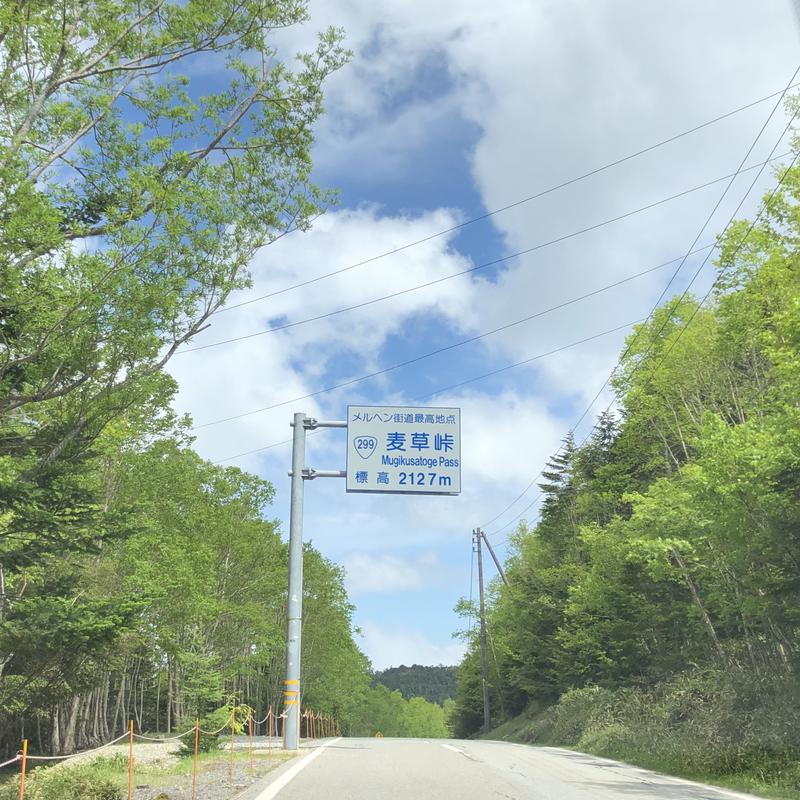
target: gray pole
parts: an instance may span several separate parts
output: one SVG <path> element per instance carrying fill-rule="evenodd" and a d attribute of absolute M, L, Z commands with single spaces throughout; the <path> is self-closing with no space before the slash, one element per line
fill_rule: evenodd
<path fill-rule="evenodd" d="M 481 545 L 482 531 L 478 528 L 474 533 L 477 550 L 479 589 L 480 629 L 480 635 L 482 663 L 482 677 L 484 724 L 484 730 L 488 732 L 490 728 L 490 713 L 487 652 L 483 573 L 482 550 Z"/>
<path fill-rule="evenodd" d="M 300 736 L 301 668 L 301 642 L 303 575 L 303 509 L 306 427 L 306 414 L 299 412 L 294 414 L 290 515 L 289 560 L 289 578 L 288 583 L 286 676 L 284 691 L 284 711 L 286 715 L 284 727 L 284 750 L 297 750 Z"/>
<path fill-rule="evenodd" d="M 507 586 L 509 585 L 507 578 L 501 565 L 485 533 L 479 529 L 477 530 L 483 539 L 495 564 L 499 574 L 504 584 Z"/>

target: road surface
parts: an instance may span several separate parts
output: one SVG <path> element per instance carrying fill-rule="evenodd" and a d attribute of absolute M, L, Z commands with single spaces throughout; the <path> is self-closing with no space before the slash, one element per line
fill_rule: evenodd
<path fill-rule="evenodd" d="M 241 800 L 411 800 L 490 800 L 497 797 L 506 800 L 728 800 L 750 796 L 695 784 L 604 759 L 554 748 L 539 748 L 502 742 L 483 741 L 401 739 L 358 739 L 342 738 L 310 743 L 308 752 L 289 762 L 242 795 Z"/>

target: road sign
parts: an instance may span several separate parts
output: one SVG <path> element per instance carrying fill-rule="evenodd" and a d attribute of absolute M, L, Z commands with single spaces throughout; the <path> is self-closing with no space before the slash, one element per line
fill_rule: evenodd
<path fill-rule="evenodd" d="M 460 408 L 443 408 L 367 406 L 348 406 L 347 421 L 347 474 L 346 491 L 353 492 L 456 495 L 460 493 Z"/>

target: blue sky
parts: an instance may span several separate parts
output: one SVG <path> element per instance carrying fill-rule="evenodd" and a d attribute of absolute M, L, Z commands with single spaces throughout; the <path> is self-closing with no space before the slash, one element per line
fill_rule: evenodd
<path fill-rule="evenodd" d="M 294 234 L 259 252 L 252 265 L 255 286 L 231 302 L 274 291 L 426 237 L 602 165 L 784 87 L 799 61 L 797 22 L 790 1 L 675 2 L 666 9 L 630 0 L 472 1 L 370 3 L 366 0 L 311 0 L 311 23 L 281 35 L 286 53 L 312 46 L 314 32 L 330 24 L 343 25 L 355 59 L 328 83 L 327 115 L 317 128 L 316 176 L 319 183 L 340 188 L 340 204 L 304 234 Z M 470 591 L 471 530 L 501 512 L 529 483 L 609 375 L 626 334 L 625 329 L 482 381 L 436 394 L 429 404 L 462 407 L 462 495 L 454 498 L 346 495 L 342 480 L 319 480 L 307 485 L 305 533 L 326 556 L 345 565 L 364 649 L 378 668 L 401 663 L 455 663 L 461 654 L 453 605 Z M 200 424 L 297 397 L 482 333 L 686 253 L 727 184 L 721 183 L 508 262 L 345 314 L 217 348 L 177 356 L 169 368 L 181 384 L 177 405 Z M 481 222 L 326 280 L 221 314 L 195 345 L 258 331 L 276 319 L 299 320 L 430 281 L 562 236 L 735 171 L 772 107 L 774 99 L 639 158 Z M 405 404 L 436 390 L 645 317 L 675 268 L 666 268 L 522 325 L 366 382 L 241 419 L 198 429 L 196 447 L 206 458 L 221 459 L 287 439 L 292 412 L 343 419 L 347 403 Z M 281 445 L 230 461 L 264 476 L 278 489 L 273 512 L 288 530 L 289 447 Z M 309 438 L 309 467 L 344 468 L 344 432 L 328 429 Z M 754 173 L 736 179 L 699 242 L 711 243 L 743 196 Z M 748 163 L 765 160 L 788 119 L 780 109 L 758 142 Z M 536 498 L 531 490 L 488 530 L 500 530 Z M 773 179 L 768 169 L 743 207 L 750 214 Z M 686 262 L 669 293 L 682 290 L 700 260 Z M 704 293 L 714 275 L 708 264 L 693 288 Z M 612 399 L 607 391 L 593 409 L 599 414 Z M 502 554 L 507 527 L 494 537 Z"/>

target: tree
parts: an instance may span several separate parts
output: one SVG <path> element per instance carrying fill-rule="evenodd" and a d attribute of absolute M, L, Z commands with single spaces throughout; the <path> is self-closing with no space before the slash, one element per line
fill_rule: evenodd
<path fill-rule="evenodd" d="M 175 384 L 160 371 L 180 346 L 205 327 L 233 289 L 248 285 L 247 265 L 256 250 L 292 230 L 306 228 L 332 197 L 311 182 L 312 125 L 322 112 L 322 83 L 346 58 L 338 31 L 323 32 L 314 51 L 299 56 L 294 71 L 280 59 L 274 31 L 306 20 L 305 3 L 297 0 L 245 0 L 232 6 L 224 0 L 64 0 L 3 3 L 0 20 L 0 458 L 11 457 L 1 472 L 6 504 L 22 528 L 31 528 L 25 517 L 60 513 L 42 499 L 62 476 L 55 462 L 70 462 L 69 473 L 78 468 L 105 427 L 133 410 L 164 418 Z M 80 530 L 53 543 L 61 551 L 82 539 Z M 75 483 L 65 488 L 70 508 L 91 505 L 77 502 Z"/>
<path fill-rule="evenodd" d="M 663 729 L 658 713 L 683 721 L 696 741 L 695 722 L 720 716 L 720 743 L 712 748 L 719 764 L 732 763 L 750 748 L 796 758 L 797 746 L 776 745 L 773 730 L 781 730 L 780 740 L 791 742 L 796 723 L 789 707 L 765 723 L 759 696 L 786 699 L 795 696 L 800 652 L 800 552 L 798 500 L 800 493 L 800 260 L 796 251 L 800 233 L 800 168 L 790 167 L 756 223 L 741 219 L 721 238 L 716 290 L 704 304 L 689 296 L 672 299 L 631 334 L 613 384 L 619 395 L 618 416 L 602 415 L 587 442 L 576 448 L 570 437 L 543 472 L 544 503 L 536 525 L 519 527 L 506 568 L 508 586 L 494 586 L 487 611 L 510 713 L 554 706 L 544 717 L 543 728 L 580 711 L 585 729 L 609 720 L 608 731 L 594 731 L 599 738 L 622 736 L 621 719 L 639 718 L 641 736 L 631 748 L 659 747 L 652 731 Z M 461 736 L 475 732 L 481 724 L 476 642 L 471 639 L 460 669 L 454 721 Z M 715 693 L 707 690 L 716 680 L 724 685 Z M 658 697 L 659 711 L 649 707 Z"/>

